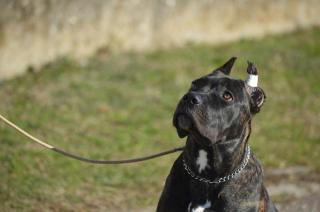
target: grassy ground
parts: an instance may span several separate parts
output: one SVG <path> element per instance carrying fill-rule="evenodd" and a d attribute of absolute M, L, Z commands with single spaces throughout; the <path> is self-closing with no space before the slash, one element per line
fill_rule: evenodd
<path fill-rule="evenodd" d="M 230 57 L 235 55 L 239 57 L 233 75 L 245 79 L 246 59 L 254 60 L 260 71 L 260 82 L 268 97 L 267 102 L 259 115 L 255 118 L 251 140 L 251 144 L 255 153 L 266 167 L 284 167 L 294 165 L 304 165 L 320 171 L 320 101 L 320 28 L 278 36 L 274 36 L 255 41 L 245 40 L 216 47 L 204 45 L 195 45 L 143 54 L 132 53 L 113 55 L 101 52 L 87 61 L 86 65 L 63 59 L 46 66 L 41 73 L 32 73 L 0 84 L 0 112 L 32 133 L 54 145 L 75 153 L 93 158 L 114 159 L 128 158 L 156 152 L 184 144 L 178 138 L 172 125 L 171 120 L 177 101 L 189 86 L 191 80 L 209 72 Z M 114 209 L 137 208 L 155 204 L 168 171 L 177 155 L 172 155 L 164 158 L 138 164 L 117 166 L 109 166 L 89 165 L 63 157 L 48 151 L 18 135 L 12 130 L 0 123 L 0 203 L 0 211 L 10 211 L 21 210 L 25 211 L 62 210 L 86 211 L 93 210 L 109 211 Z"/>

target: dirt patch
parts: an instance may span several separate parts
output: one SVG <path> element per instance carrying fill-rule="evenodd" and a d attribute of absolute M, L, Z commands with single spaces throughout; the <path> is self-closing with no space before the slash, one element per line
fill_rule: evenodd
<path fill-rule="evenodd" d="M 320 174 L 317 172 L 307 167 L 298 166 L 294 167 L 278 169 L 266 169 L 266 180 L 267 188 L 279 211 L 288 212 L 292 212 L 309 211 L 311 212 L 320 211 Z"/>
<path fill-rule="evenodd" d="M 319 202 L 320 196 L 319 192 L 317 195 L 313 195 L 304 197 L 285 204 L 286 203 L 281 204 L 277 204 L 277 207 L 279 211 L 286 212 L 302 212 L 300 211 L 316 212 L 320 211 L 320 204 Z"/>

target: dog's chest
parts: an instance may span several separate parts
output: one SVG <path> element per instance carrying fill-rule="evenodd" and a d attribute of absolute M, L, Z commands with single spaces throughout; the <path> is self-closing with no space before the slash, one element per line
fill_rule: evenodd
<path fill-rule="evenodd" d="M 213 211 L 217 203 L 217 196 L 218 194 L 216 190 L 216 186 L 197 181 L 198 180 L 192 180 L 189 184 L 190 197 L 187 210 L 189 212 L 196 212 Z"/>
<path fill-rule="evenodd" d="M 191 191 L 192 195 L 191 199 L 188 205 L 188 212 L 202 212 L 207 211 L 212 208 L 213 204 L 212 199 L 211 201 L 210 196 L 211 190 L 209 185 L 199 181 L 193 179 L 191 184 L 188 185 Z M 210 163 L 210 161 L 208 157 L 208 153 L 206 150 L 202 149 L 198 149 L 195 151 L 194 158 L 194 170 L 197 175 L 203 174 L 207 172 L 211 168 Z"/>

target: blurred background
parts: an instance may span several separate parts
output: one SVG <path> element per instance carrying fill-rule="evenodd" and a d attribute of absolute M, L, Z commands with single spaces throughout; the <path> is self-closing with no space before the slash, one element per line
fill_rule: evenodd
<path fill-rule="evenodd" d="M 250 142 L 253 150 L 264 166 L 266 184 L 272 198 L 281 211 L 320 211 L 320 100 L 320 33 L 320 0 L 272 0 L 268 1 L 256 0 L 128 0 L 124 1 L 82 0 L 0 0 L 0 113 L 38 137 L 65 150 L 95 159 L 124 159 L 153 153 L 182 145 L 185 141 L 178 138 L 172 124 L 172 116 L 178 100 L 189 87 L 191 81 L 209 72 L 233 56 L 239 57 L 232 73 L 233 77 L 245 79 L 246 60 L 254 61 L 260 72 L 260 83 L 268 98 L 260 113 L 255 117 Z M 114 166 L 92 165 L 69 159 L 48 151 L 24 138 L 0 122 L 0 211 L 154 211 L 166 177 L 177 154 L 137 164 Z"/>

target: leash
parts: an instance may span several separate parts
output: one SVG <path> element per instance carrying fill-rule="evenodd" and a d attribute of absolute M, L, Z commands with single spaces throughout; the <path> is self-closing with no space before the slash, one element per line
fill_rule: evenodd
<path fill-rule="evenodd" d="M 68 157 L 84 162 L 96 164 L 123 164 L 134 163 L 148 160 L 152 159 L 166 155 L 180 151 L 184 150 L 184 146 L 175 148 L 165 151 L 147 156 L 130 159 L 120 160 L 96 160 L 83 157 L 70 153 L 58 148 L 51 145 L 33 136 L 10 121 L 4 117 L 0 114 L 0 119 L 9 126 L 17 131 L 21 134 L 33 141 L 39 144 L 48 149 L 58 153 L 67 157 Z"/>

